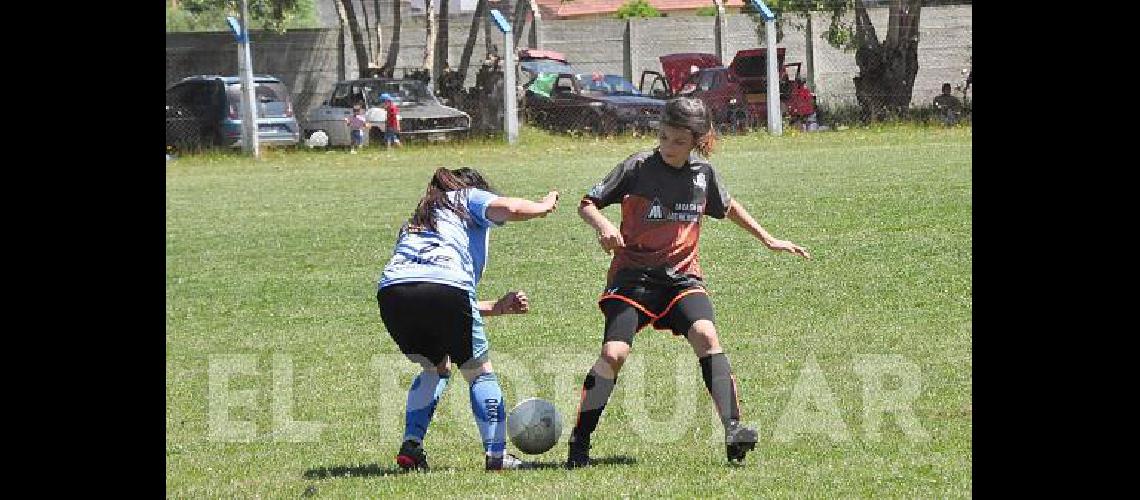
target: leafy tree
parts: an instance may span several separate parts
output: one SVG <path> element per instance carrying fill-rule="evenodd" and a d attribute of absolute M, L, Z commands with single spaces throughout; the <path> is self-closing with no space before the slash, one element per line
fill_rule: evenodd
<path fill-rule="evenodd" d="M 624 4 L 616 11 L 615 16 L 620 19 L 627 19 L 635 17 L 647 18 L 650 17 L 661 17 L 662 14 L 645 0 L 631 0 Z"/>
<path fill-rule="evenodd" d="M 918 67 L 919 19 L 924 0 L 884 0 L 876 3 L 888 5 L 888 20 L 884 38 L 880 39 L 868 13 L 866 2 L 862 0 L 769 0 L 769 5 L 777 14 L 779 21 L 787 13 L 825 12 L 830 15 L 830 26 L 819 36 L 834 47 L 855 51 L 855 59 L 860 71 L 854 79 L 857 101 L 873 118 L 884 114 L 897 114 L 908 108 L 913 92 L 913 86 Z M 854 22 L 846 22 L 843 18 L 846 13 L 854 11 Z"/>
<path fill-rule="evenodd" d="M 186 31 L 224 31 L 229 29 L 225 17 L 230 16 L 240 16 L 240 2 L 236 0 L 172 0 L 166 4 L 166 28 L 167 32 Z M 248 0 L 249 25 L 251 29 L 267 29 L 281 32 L 289 28 L 317 27 L 315 0 Z"/>

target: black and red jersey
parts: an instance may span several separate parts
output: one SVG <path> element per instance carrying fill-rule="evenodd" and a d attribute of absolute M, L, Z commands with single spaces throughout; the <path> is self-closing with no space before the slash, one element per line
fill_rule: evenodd
<path fill-rule="evenodd" d="M 710 163 L 693 154 L 685 165 L 680 169 L 668 166 L 656 149 L 636 153 L 619 164 L 584 197 L 601 209 L 614 203 L 621 203 L 621 218 L 620 231 L 626 246 L 615 251 L 607 277 L 607 286 L 613 286 L 615 275 L 626 269 L 641 269 L 663 271 L 671 275 L 681 275 L 704 279 L 698 260 L 701 215 L 722 219 L 726 216 L 731 198 Z"/>

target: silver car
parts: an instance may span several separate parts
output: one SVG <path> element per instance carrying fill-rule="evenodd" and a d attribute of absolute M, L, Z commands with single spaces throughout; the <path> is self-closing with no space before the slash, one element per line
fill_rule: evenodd
<path fill-rule="evenodd" d="M 319 131 L 327 138 L 327 146 L 350 146 L 350 130 L 344 119 L 350 116 L 354 104 L 364 104 L 366 120 L 370 126 L 369 131 L 365 138 L 365 146 L 371 142 L 383 143 L 383 134 L 386 128 L 386 113 L 380 100 L 381 94 L 388 94 L 399 109 L 400 138 L 439 141 L 468 136 L 472 120 L 469 115 L 457 109 L 444 105 L 430 92 L 423 81 L 415 79 L 370 78 L 337 82 L 329 99 L 310 112 L 302 123 L 303 135 L 311 145 L 325 145 L 312 140 Z"/>

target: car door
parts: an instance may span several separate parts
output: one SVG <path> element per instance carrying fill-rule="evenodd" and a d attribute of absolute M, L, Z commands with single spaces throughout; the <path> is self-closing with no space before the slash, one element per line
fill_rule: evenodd
<path fill-rule="evenodd" d="M 570 128 L 577 127 L 588 110 L 583 109 L 577 98 L 578 92 L 577 83 L 572 74 L 560 74 L 551 93 L 551 117 L 559 125 Z"/>
<path fill-rule="evenodd" d="M 638 90 L 643 94 L 649 97 L 663 99 L 671 97 L 671 90 L 665 76 L 658 72 L 649 70 L 644 70 L 641 76 Z M 646 86 L 646 77 L 652 77 L 648 86 Z"/>
<path fill-rule="evenodd" d="M 350 85 L 346 83 L 337 83 L 328 99 L 312 111 L 308 127 L 309 130 L 324 130 L 329 140 L 329 145 L 344 146 L 350 144 L 349 132 L 344 120 L 351 111 L 350 96 Z"/>
<path fill-rule="evenodd" d="M 201 143 L 199 118 L 190 105 L 189 100 L 192 85 L 188 83 L 178 83 L 166 91 L 166 145 L 180 148 L 192 147 Z"/>
<path fill-rule="evenodd" d="M 704 90 L 702 98 L 715 120 L 721 121 L 725 120 L 730 100 L 735 97 L 734 87 L 727 82 L 726 72 L 721 70 L 707 72 L 698 87 Z"/>

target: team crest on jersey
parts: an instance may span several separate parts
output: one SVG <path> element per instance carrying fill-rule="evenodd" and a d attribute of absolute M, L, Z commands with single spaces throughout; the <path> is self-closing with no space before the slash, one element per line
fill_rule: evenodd
<path fill-rule="evenodd" d="M 646 219 L 651 220 L 664 220 L 663 208 L 658 198 L 654 198 L 653 202 L 646 215 Z"/>
<path fill-rule="evenodd" d="M 696 175 L 693 180 L 694 186 L 702 189 L 706 188 L 706 179 L 705 174 L 702 172 Z"/>

